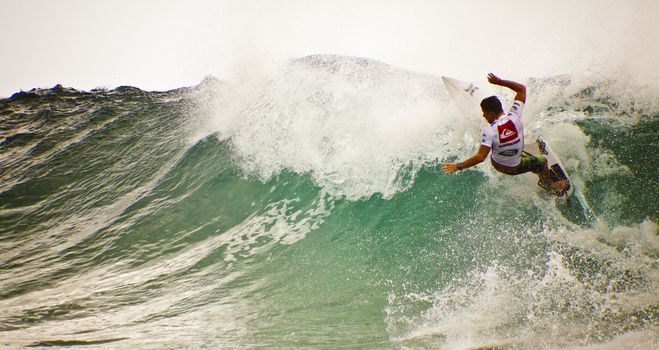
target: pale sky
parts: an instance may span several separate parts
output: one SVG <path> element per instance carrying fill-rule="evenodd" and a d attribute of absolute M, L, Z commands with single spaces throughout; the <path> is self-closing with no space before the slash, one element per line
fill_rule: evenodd
<path fill-rule="evenodd" d="M 653 0 L 537 0 L 462 1 L 442 0 L 217 0 L 159 1 L 133 0 L 92 1 L 88 0 L 0 0 L 0 28 L 3 43 L 0 58 L 0 97 L 35 87 L 51 87 L 58 83 L 84 90 L 130 84 L 148 90 L 165 90 L 199 83 L 204 76 L 211 74 L 223 80 L 237 79 L 241 72 L 277 66 L 289 59 L 314 54 L 338 54 L 372 58 L 413 71 L 468 79 L 483 78 L 489 70 L 514 79 L 584 71 L 604 72 L 611 68 L 631 70 L 640 76 L 659 78 L 659 1 Z"/>

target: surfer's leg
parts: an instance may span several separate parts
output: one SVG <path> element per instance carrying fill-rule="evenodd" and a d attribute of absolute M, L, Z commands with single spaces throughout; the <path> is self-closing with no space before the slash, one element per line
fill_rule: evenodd
<path fill-rule="evenodd" d="M 549 171 L 547 159 L 542 156 L 535 156 L 531 154 L 526 152 L 522 152 L 521 156 L 520 169 L 520 173 L 528 172 L 530 171 L 538 175 L 539 180 L 538 185 L 544 189 L 550 192 L 551 184 L 551 179 Z"/>
<path fill-rule="evenodd" d="M 559 196 L 566 192 L 569 188 L 569 181 L 566 179 L 556 179 L 552 182 L 551 174 L 548 166 L 548 162 L 546 158 L 542 156 L 536 156 L 523 151 L 521 156 L 520 173 L 522 173 L 530 171 L 538 175 L 538 185 L 548 192 Z"/>
<path fill-rule="evenodd" d="M 549 171 L 548 170 L 547 159 L 542 156 L 535 156 L 531 154 L 526 152 L 522 152 L 521 157 L 519 168 L 519 173 L 523 173 L 531 171 L 536 174 L 541 174 Z"/>
<path fill-rule="evenodd" d="M 558 196 L 563 195 L 569 189 L 570 185 L 568 179 L 555 179 L 552 181 L 551 173 L 548 167 L 547 161 L 544 157 L 540 157 L 545 161 L 542 167 L 536 165 L 536 171 L 531 170 L 537 174 L 539 178 L 538 185 L 548 192 Z"/>

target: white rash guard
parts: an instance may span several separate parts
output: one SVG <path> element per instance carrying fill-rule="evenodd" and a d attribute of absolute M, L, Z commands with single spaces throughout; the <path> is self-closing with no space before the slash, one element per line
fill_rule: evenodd
<path fill-rule="evenodd" d="M 482 131 L 482 140 L 480 144 L 491 148 L 492 152 L 491 158 L 494 162 L 505 166 L 514 167 L 520 165 L 520 159 L 524 144 L 523 124 L 521 119 L 524 105 L 521 101 L 515 100 L 507 114 L 498 118 L 490 125 L 483 126 Z"/>

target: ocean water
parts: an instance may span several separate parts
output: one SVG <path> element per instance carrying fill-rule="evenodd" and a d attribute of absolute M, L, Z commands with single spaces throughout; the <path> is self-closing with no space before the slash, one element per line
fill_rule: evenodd
<path fill-rule="evenodd" d="M 531 180 L 498 174 L 486 163 L 453 176 L 440 173 L 440 163 L 465 158 L 475 152 L 482 119 L 463 117 L 450 100 L 438 76 L 422 75 L 362 57 L 312 56 L 293 61 L 274 74 L 228 82 L 208 78 L 196 87 L 149 93 L 132 87 L 84 92 L 59 86 L 19 93 L 0 101 L 0 348 L 189 349 L 656 349 L 659 343 L 657 203 L 659 107 L 656 95 L 642 86 L 631 86 L 599 76 L 530 77 L 526 81 L 529 94 L 525 117 L 527 138 L 542 136 L 562 158 L 577 189 L 571 204 L 543 193 Z M 506 104 L 512 95 L 500 90 Z"/>

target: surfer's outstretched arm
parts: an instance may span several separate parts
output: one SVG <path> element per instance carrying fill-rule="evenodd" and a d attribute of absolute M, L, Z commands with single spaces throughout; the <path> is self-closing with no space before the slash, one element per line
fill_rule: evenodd
<path fill-rule="evenodd" d="M 471 167 L 476 165 L 484 161 L 489 153 L 491 148 L 483 145 L 480 145 L 479 151 L 474 155 L 468 159 L 462 162 L 442 164 L 442 170 L 446 173 L 451 173 Z"/>
<path fill-rule="evenodd" d="M 488 73 L 488 81 L 493 84 L 503 86 L 511 89 L 517 93 L 514 99 L 525 103 L 526 97 L 526 89 L 525 85 L 512 81 L 508 80 L 504 80 L 498 77 L 492 73 Z"/>

